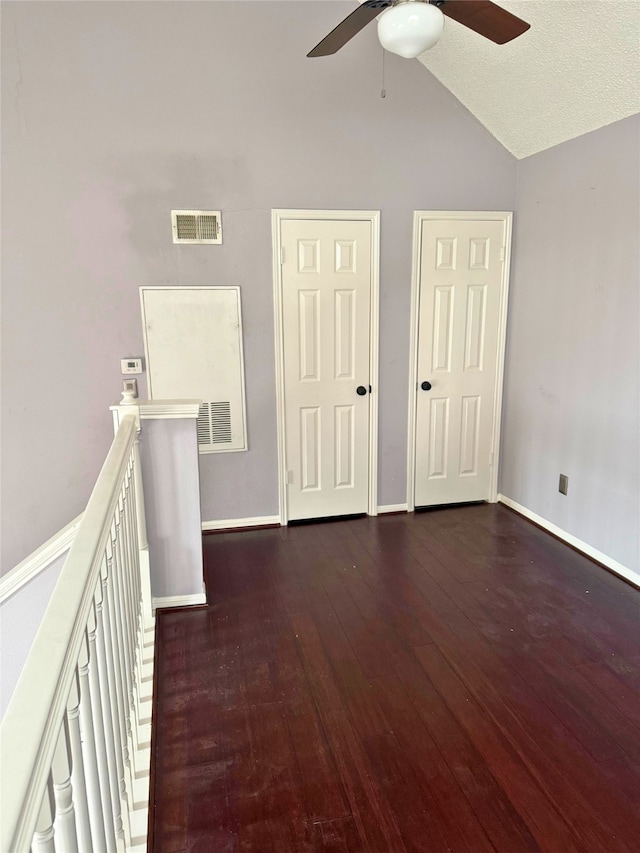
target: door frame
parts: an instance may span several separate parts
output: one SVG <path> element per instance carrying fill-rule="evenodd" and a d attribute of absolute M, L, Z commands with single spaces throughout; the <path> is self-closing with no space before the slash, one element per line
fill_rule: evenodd
<path fill-rule="evenodd" d="M 498 326 L 498 348 L 491 446 L 491 470 L 489 502 L 497 502 L 502 409 L 509 285 L 512 237 L 513 213 L 509 211 L 423 211 L 414 211 L 413 228 L 411 294 L 408 435 L 407 483 L 407 511 L 415 510 L 415 474 L 416 454 L 415 450 L 417 403 L 417 375 L 420 278 L 420 267 L 422 248 L 422 224 L 429 221 L 452 220 L 498 221 L 503 223 L 504 262 L 502 272 Z"/>
<path fill-rule="evenodd" d="M 379 257 L 380 235 L 380 211 L 364 210 L 340 210 L 272 209 L 273 286 L 274 306 L 278 457 L 278 480 L 280 525 L 288 523 L 285 424 L 283 304 L 281 256 L 282 252 L 281 225 L 284 220 L 325 220 L 366 221 L 371 223 L 371 280 L 369 374 L 372 391 L 369 395 L 369 460 L 368 515 L 377 515 L 378 412 L 379 317 L 379 288 L 380 272 Z"/>

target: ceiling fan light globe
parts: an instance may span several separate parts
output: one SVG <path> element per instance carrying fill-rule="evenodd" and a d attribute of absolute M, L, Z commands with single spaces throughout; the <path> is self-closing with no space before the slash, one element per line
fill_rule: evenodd
<path fill-rule="evenodd" d="M 405 58 L 414 58 L 435 45 L 440 38 L 444 28 L 444 16 L 438 7 L 427 2 L 419 2 L 419 0 L 412 0 L 388 8 L 378 19 L 378 35 L 382 48 Z"/>

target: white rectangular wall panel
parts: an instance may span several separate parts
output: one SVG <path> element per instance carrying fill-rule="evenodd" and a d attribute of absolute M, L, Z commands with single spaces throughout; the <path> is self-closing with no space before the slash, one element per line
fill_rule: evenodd
<path fill-rule="evenodd" d="M 200 399 L 202 403 L 198 419 L 198 445 L 201 453 L 246 450 L 246 414 L 240 295 L 239 287 L 142 287 L 141 292 L 142 313 L 150 399 Z"/>

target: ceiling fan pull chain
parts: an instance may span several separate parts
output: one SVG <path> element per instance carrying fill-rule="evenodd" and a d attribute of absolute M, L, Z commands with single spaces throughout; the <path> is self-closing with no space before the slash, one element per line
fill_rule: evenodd
<path fill-rule="evenodd" d="M 380 96 L 382 99 L 386 98 L 385 77 L 385 51 L 386 50 L 382 49 L 382 86 Z"/>

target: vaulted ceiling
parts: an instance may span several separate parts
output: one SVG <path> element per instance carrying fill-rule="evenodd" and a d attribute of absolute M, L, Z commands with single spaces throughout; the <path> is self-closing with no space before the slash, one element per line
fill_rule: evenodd
<path fill-rule="evenodd" d="M 499 0 L 500 5 L 531 24 L 530 30 L 510 43 L 498 46 L 451 20 L 446 19 L 444 35 L 438 44 L 419 58 L 422 64 L 472 112 L 479 120 L 516 158 L 520 159 L 633 114 L 640 112 L 640 0 Z"/>

